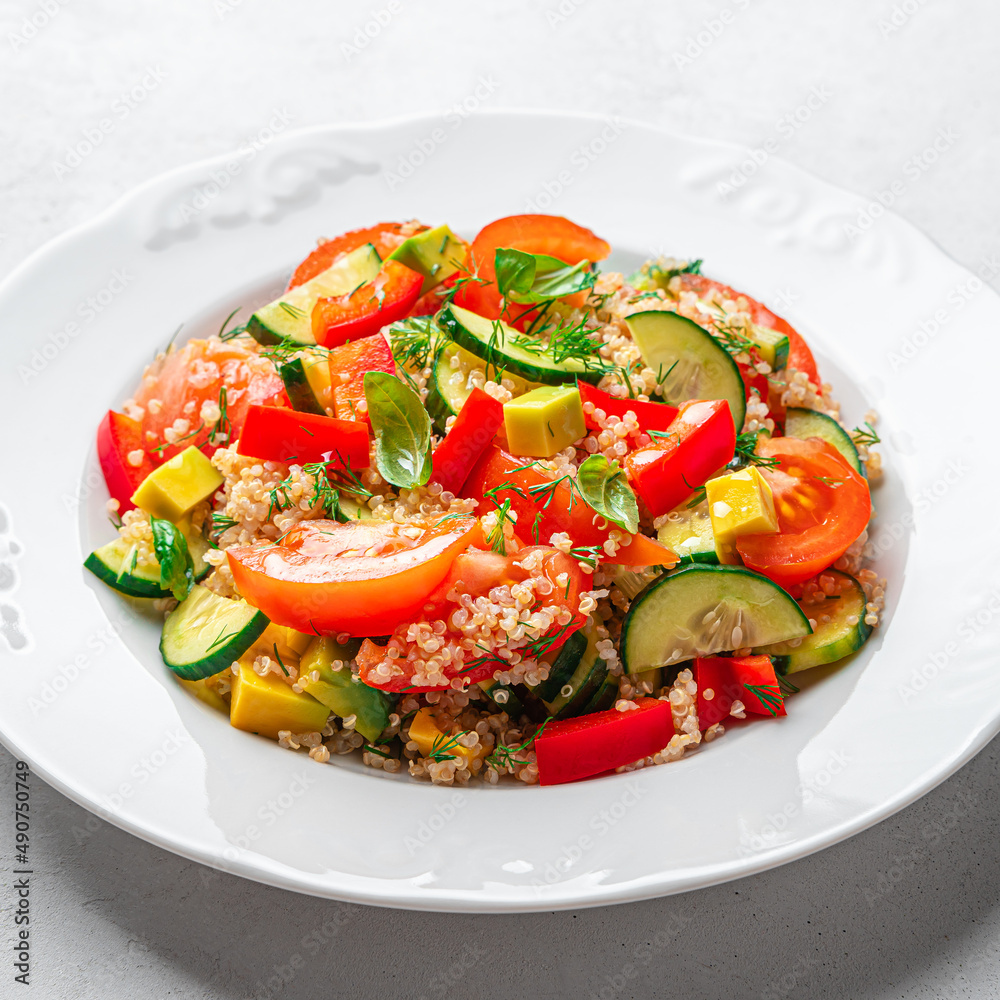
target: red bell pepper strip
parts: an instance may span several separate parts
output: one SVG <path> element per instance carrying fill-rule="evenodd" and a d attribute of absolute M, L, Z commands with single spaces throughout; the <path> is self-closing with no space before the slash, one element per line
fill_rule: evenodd
<path fill-rule="evenodd" d="M 318 298 L 312 313 L 312 331 L 317 344 L 328 347 L 333 347 L 374 334 L 383 327 L 405 317 L 419 298 L 424 276 L 393 259 L 384 261 L 376 278 L 348 295 Z"/>
<path fill-rule="evenodd" d="M 600 774 L 652 755 L 667 746 L 674 733 L 670 702 L 651 698 L 636 700 L 637 708 L 622 712 L 615 709 L 547 723 L 533 742 L 540 785 L 550 785 L 574 781 Z"/>
<path fill-rule="evenodd" d="M 109 411 L 99 425 L 97 436 L 98 455 L 110 496 L 119 502 L 118 513 L 121 514 L 136 507 L 130 498 L 141 483 L 155 468 L 156 464 L 144 447 L 142 430 L 139 422 L 121 413 Z M 137 465 L 129 460 L 129 456 L 137 457 L 136 452 L 141 452 L 141 459 Z"/>
<path fill-rule="evenodd" d="M 674 509 L 687 498 L 713 474 L 731 461 L 735 452 L 736 434 L 728 400 L 708 400 L 684 402 L 665 436 L 648 446 L 636 450 L 626 457 L 625 466 L 631 483 L 652 514 L 658 516 Z"/>
<path fill-rule="evenodd" d="M 471 472 L 462 491 L 465 496 L 478 499 L 480 516 L 495 508 L 486 494 L 491 491 L 498 505 L 508 498 L 517 516 L 516 534 L 525 543 L 548 544 L 552 533 L 567 532 L 576 546 L 603 546 L 612 529 L 627 537 L 628 533 L 612 524 L 602 528 L 594 523 L 601 518 L 565 479 L 553 482 L 548 475 L 538 470 L 534 463 L 513 456 L 495 445 L 486 450 Z M 608 556 L 606 561 L 629 566 L 663 565 L 669 568 L 676 564 L 677 556 L 658 542 L 640 533 L 632 536 L 630 544 L 621 547 L 613 558 Z"/>
<path fill-rule="evenodd" d="M 703 732 L 712 725 L 729 720 L 733 701 L 740 700 L 748 712 L 760 715 L 783 716 L 787 714 L 784 707 L 784 698 L 770 657 L 765 655 L 742 657 L 709 657 L 696 659 L 694 672 L 697 685 L 697 708 L 700 728 Z"/>
<path fill-rule="evenodd" d="M 670 404 L 616 397 L 584 382 L 579 382 L 578 387 L 583 405 L 585 424 L 592 430 L 603 429 L 594 416 L 594 410 L 603 410 L 606 416 L 614 416 L 622 419 L 629 410 L 636 414 L 640 429 L 647 432 L 651 430 L 666 432 L 677 415 L 678 409 Z M 587 403 L 593 403 L 593 408 L 588 411 Z"/>
<path fill-rule="evenodd" d="M 391 222 L 351 231 L 330 240 L 322 241 L 296 269 L 288 285 L 289 290 L 308 281 L 330 267 L 339 258 L 367 243 L 372 243 L 381 259 L 388 257 L 406 238 L 402 233 L 403 223 Z M 423 231 L 429 227 L 421 225 L 415 232 Z"/>
<path fill-rule="evenodd" d="M 433 469 L 431 479 L 439 483 L 444 490 L 459 494 L 473 467 L 493 440 L 504 421 L 502 404 L 476 386 L 463 405 L 452 427 L 433 455 Z"/>
<path fill-rule="evenodd" d="M 396 366 L 390 345 L 380 333 L 331 349 L 328 360 L 330 368 L 335 412 L 338 419 L 368 421 L 364 390 L 364 374 L 368 371 L 378 371 L 395 374 Z"/>
<path fill-rule="evenodd" d="M 367 468 L 369 464 L 369 435 L 365 425 L 356 421 L 339 419 L 285 408 L 271 407 L 255 404 L 250 406 L 239 438 L 237 450 L 239 454 L 267 461 L 295 462 L 300 465 L 325 462 L 336 468 Z"/>

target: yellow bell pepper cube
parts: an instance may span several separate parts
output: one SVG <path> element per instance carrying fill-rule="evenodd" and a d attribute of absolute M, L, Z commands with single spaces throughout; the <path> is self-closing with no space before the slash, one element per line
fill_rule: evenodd
<path fill-rule="evenodd" d="M 295 692 L 289 684 L 272 673 L 262 677 L 254 672 L 251 661 L 245 656 L 239 662 L 239 672 L 232 677 L 231 689 L 230 722 L 233 727 L 277 740 L 279 731 L 288 730 L 294 733 L 322 731 L 331 712 L 308 694 Z"/>
<path fill-rule="evenodd" d="M 460 734 L 446 735 L 438 725 L 432 709 L 424 707 L 418 710 L 411 722 L 408 739 L 416 743 L 422 756 L 427 757 L 438 752 L 444 760 L 449 756 L 464 759 L 470 763 L 475 759 L 486 755 L 486 747 L 480 745 L 473 748 L 467 748 L 458 743 L 456 737 Z"/>
<path fill-rule="evenodd" d="M 718 557 L 721 563 L 734 563 L 739 562 L 735 547 L 736 538 L 745 535 L 773 533 L 777 531 L 777 522 L 771 488 L 754 465 L 745 469 L 710 480 L 706 483 L 706 495 Z"/>
<path fill-rule="evenodd" d="M 579 391 L 573 386 L 540 386 L 504 404 L 504 420 L 509 449 L 514 455 L 549 458 L 587 434 Z"/>
<path fill-rule="evenodd" d="M 144 479 L 131 498 L 134 504 L 151 515 L 177 523 L 199 502 L 214 493 L 223 483 L 223 478 L 210 461 L 196 446 L 190 446 L 157 468 Z"/>

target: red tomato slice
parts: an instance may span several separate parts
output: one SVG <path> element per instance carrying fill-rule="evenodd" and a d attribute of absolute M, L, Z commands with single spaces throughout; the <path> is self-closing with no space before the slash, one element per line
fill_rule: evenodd
<path fill-rule="evenodd" d="M 419 297 L 423 281 L 423 276 L 394 260 L 386 260 L 374 281 L 364 285 L 349 295 L 318 299 L 312 313 L 312 331 L 317 344 L 328 347 L 333 347 L 374 334 L 383 327 L 405 317 Z"/>
<path fill-rule="evenodd" d="M 261 610 L 272 622 L 312 634 L 367 636 L 388 634 L 400 624 L 415 621 L 428 598 L 445 577 L 456 556 L 470 545 L 483 541 L 477 520 L 470 515 L 447 520 L 431 517 L 402 524 L 372 520 L 351 521 L 344 524 L 329 520 L 303 521 L 292 527 L 278 544 L 232 547 L 226 552 L 239 592 L 253 605 Z M 416 537 L 409 537 L 415 527 L 420 529 Z"/>
<path fill-rule="evenodd" d="M 747 295 L 719 282 L 710 279 L 703 275 L 683 274 L 679 276 L 684 289 L 693 291 L 703 298 L 710 290 L 715 290 L 729 299 L 745 298 L 748 302 L 751 319 L 756 324 L 773 329 L 785 334 L 789 340 L 789 352 L 788 367 L 805 373 L 814 385 L 819 386 L 820 382 L 816 362 L 804 338 L 786 321 L 772 312 L 761 303 Z"/>
<path fill-rule="evenodd" d="M 684 402 L 667 432 L 668 436 L 648 446 L 637 449 L 626 457 L 625 466 L 632 485 L 651 513 L 658 516 L 676 508 L 713 474 L 732 460 L 735 450 L 736 434 L 729 405 L 726 400 L 703 400 Z"/>
<path fill-rule="evenodd" d="M 635 702 L 636 708 L 621 713 L 615 709 L 547 723 L 534 743 L 540 785 L 550 785 L 574 781 L 600 774 L 652 755 L 665 748 L 674 734 L 670 702 L 644 697 Z"/>
<path fill-rule="evenodd" d="M 336 469 L 353 469 L 368 468 L 370 460 L 368 431 L 363 423 L 296 411 L 292 409 L 255 405 L 250 407 L 238 442 L 237 453 L 267 461 L 295 462 L 300 465 L 323 462 Z"/>
<path fill-rule="evenodd" d="M 471 472 L 463 490 L 464 495 L 479 499 L 479 513 L 484 514 L 495 507 L 484 494 L 505 483 L 511 483 L 515 489 L 499 490 L 496 495 L 498 504 L 510 498 L 512 508 L 517 514 L 517 534 L 521 539 L 547 543 L 554 532 L 567 532 L 577 546 L 603 545 L 613 529 L 627 536 L 627 532 L 613 525 L 598 528 L 599 515 L 564 481 L 546 489 L 551 479 L 524 461 L 495 446 L 487 450 Z M 606 557 L 606 561 L 633 566 L 663 565 L 669 568 L 676 564 L 677 557 L 666 547 L 642 534 L 631 535 L 631 543 L 620 548 L 614 557 Z"/>
<path fill-rule="evenodd" d="M 280 405 L 286 401 L 283 384 L 272 363 L 241 342 L 245 337 L 224 342 L 214 339 L 193 340 L 153 364 L 144 377 L 133 399 L 145 410 L 141 421 L 144 445 L 159 460 L 166 460 L 191 445 L 199 446 L 209 457 L 217 448 L 207 443 L 211 431 L 221 432 L 220 445 L 235 440 L 240 433 L 248 408 L 254 403 Z M 202 408 L 209 402 L 218 408 L 224 391 L 226 427 L 202 418 Z M 182 420 L 175 445 L 166 444 L 163 433 L 178 420 Z"/>
<path fill-rule="evenodd" d="M 537 658 L 558 648 L 587 620 L 578 611 L 580 594 L 583 588 L 583 574 L 576 560 L 552 548 L 540 546 L 519 549 L 517 553 L 505 556 L 491 551 L 468 551 L 456 557 L 445 579 L 426 603 L 418 621 L 431 622 L 438 620 L 448 623 L 457 606 L 446 597 L 460 580 L 462 590 L 474 597 L 488 597 L 493 588 L 515 585 L 531 576 L 520 563 L 535 550 L 543 554 L 542 573 L 554 586 L 548 597 L 531 605 L 532 612 L 542 607 L 568 610 L 574 616 L 568 625 L 555 627 L 544 637 L 538 640 L 533 651 Z M 468 684 L 491 677 L 502 665 L 495 656 L 478 656 L 459 665 L 446 665 L 443 672 L 447 680 L 438 684 L 414 684 L 414 665 L 408 655 L 411 650 L 421 659 L 427 655 L 406 637 L 411 624 L 408 620 L 395 631 L 395 642 L 405 651 L 403 657 L 387 658 L 385 647 L 366 639 L 358 655 L 359 672 L 362 680 L 370 686 L 393 692 L 442 690 L 451 686 L 451 680 L 459 676 Z M 440 638 L 443 644 L 461 639 L 464 635 L 453 627 Z"/>
<path fill-rule="evenodd" d="M 288 290 L 306 282 L 331 266 L 340 257 L 367 243 L 372 243 L 379 255 L 383 260 L 401 245 L 406 238 L 402 233 L 403 223 L 390 222 L 348 232 L 331 240 L 321 241 L 317 248 L 296 268 L 288 285 Z M 421 225 L 413 231 L 419 232 L 429 228 Z"/>
<path fill-rule="evenodd" d="M 694 671 L 698 689 L 697 704 L 699 727 L 702 731 L 717 723 L 730 721 L 730 711 L 735 700 L 741 701 L 747 711 L 757 715 L 786 716 L 783 697 L 770 656 L 764 655 L 744 657 L 709 657 L 696 659 Z"/>
<path fill-rule="evenodd" d="M 131 500 L 132 495 L 141 483 L 156 467 L 144 446 L 140 422 L 120 413 L 109 411 L 99 425 L 97 436 L 98 455 L 110 496 L 119 502 L 118 513 L 121 514 L 136 507 Z M 141 451 L 141 460 L 136 464 L 129 459 Z"/>
<path fill-rule="evenodd" d="M 329 361 L 335 413 L 338 418 L 344 420 L 368 420 L 364 390 L 364 374 L 368 371 L 379 371 L 395 375 L 396 366 L 390 345 L 381 332 L 332 349 L 329 354 Z"/>
<path fill-rule="evenodd" d="M 772 488 L 779 529 L 777 534 L 744 536 L 737 540 L 736 547 L 745 564 L 785 587 L 801 583 L 831 566 L 865 530 L 871 517 L 871 504 L 868 484 L 831 445 L 819 439 L 774 438 L 758 440 L 759 454 L 778 459 L 778 466 L 759 470 Z"/>

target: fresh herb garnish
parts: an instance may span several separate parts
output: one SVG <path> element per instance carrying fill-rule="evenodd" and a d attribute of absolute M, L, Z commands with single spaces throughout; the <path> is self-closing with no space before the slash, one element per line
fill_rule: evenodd
<path fill-rule="evenodd" d="M 448 752 L 460 747 L 459 738 L 468 732 L 464 730 L 450 737 L 445 734 L 436 737 L 432 745 L 430 752 L 426 758 L 438 762 L 456 759 L 456 755 Z"/>
<path fill-rule="evenodd" d="M 278 307 L 288 315 L 293 318 L 297 319 L 301 319 L 306 316 L 306 312 L 299 307 L 282 300 L 278 302 Z"/>
<path fill-rule="evenodd" d="M 496 506 L 496 523 L 487 536 L 487 541 L 494 552 L 503 556 L 507 556 L 506 537 L 504 529 L 506 524 L 514 524 L 515 520 L 511 515 L 511 502 L 509 498 Z"/>
<path fill-rule="evenodd" d="M 770 457 L 757 454 L 756 449 L 760 431 L 741 433 L 737 435 L 733 464 L 743 467 L 749 465 L 767 468 L 774 468 L 780 464 L 780 460 L 776 457 Z"/>
<path fill-rule="evenodd" d="M 855 427 L 852 432 L 852 438 L 855 444 L 871 447 L 880 443 L 881 439 L 870 422 L 866 421 L 863 428 Z"/>
<path fill-rule="evenodd" d="M 413 488 L 427 483 L 431 473 L 431 420 L 418 394 L 410 387 L 394 376 L 386 373 L 369 371 L 364 375 L 364 386 L 370 420 L 376 437 L 375 450 L 375 461 L 381 475 L 396 487 Z"/>
<path fill-rule="evenodd" d="M 513 770 L 516 763 L 524 763 L 515 759 L 517 755 L 529 749 L 535 741 L 543 732 L 548 723 L 552 721 L 552 717 L 547 717 L 536 732 L 517 747 L 507 747 L 499 743 L 494 750 L 485 760 L 486 764 L 496 770 L 503 768 Z"/>
<path fill-rule="evenodd" d="M 571 548 L 569 554 L 583 564 L 589 566 L 592 570 L 596 569 L 600 558 L 604 555 L 603 547 L 599 545 L 593 545 L 589 546 L 578 546 Z"/>
<path fill-rule="evenodd" d="M 246 333 L 247 329 L 246 324 L 238 325 L 227 332 L 226 328 L 229 323 L 242 307 L 236 307 L 224 320 L 220 328 L 218 336 L 221 341 L 228 341 Z"/>
<path fill-rule="evenodd" d="M 194 566 L 185 538 L 180 529 L 170 521 L 151 516 L 150 521 L 153 538 L 155 556 L 160 565 L 160 586 L 170 591 L 179 602 L 186 599 L 194 585 Z"/>
<path fill-rule="evenodd" d="M 559 298 L 592 288 L 596 280 L 596 272 L 586 260 L 570 265 L 551 256 L 533 254 L 510 248 L 498 248 L 495 252 L 494 262 L 499 293 L 508 300 L 520 304 L 536 304 Z"/>
<path fill-rule="evenodd" d="M 778 685 L 770 684 L 748 685 L 744 684 L 744 688 L 758 699 L 771 716 L 775 716 L 783 706 L 783 698 Z"/>
<path fill-rule="evenodd" d="M 603 455 L 595 454 L 584 460 L 577 470 L 576 484 L 585 502 L 607 520 L 616 524 L 631 534 L 638 532 L 639 513 L 636 498 L 617 462 L 611 462 Z"/>
<path fill-rule="evenodd" d="M 273 643 L 272 646 L 275 658 L 278 664 L 286 677 L 290 676 L 289 672 L 282 659 L 278 651 L 276 643 Z"/>
<path fill-rule="evenodd" d="M 432 365 L 446 342 L 442 336 L 442 332 L 432 317 L 411 317 L 390 325 L 388 333 L 393 355 L 397 363 L 404 371 L 409 368 L 420 370 Z"/>

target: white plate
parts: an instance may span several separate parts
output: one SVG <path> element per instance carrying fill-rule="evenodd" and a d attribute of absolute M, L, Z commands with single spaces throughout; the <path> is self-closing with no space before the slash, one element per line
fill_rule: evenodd
<path fill-rule="evenodd" d="M 369 126 L 323 128 L 279 138 L 253 158 L 224 157 L 172 172 L 145 185 L 96 219 L 37 252 L 0 287 L 3 437 L 0 627 L 18 645 L 15 618 L 29 638 L 16 652 L 0 636 L 0 728 L 5 743 L 64 794 L 128 831 L 184 856 L 267 883 L 319 895 L 400 907 L 497 912 L 577 907 L 663 895 L 757 872 L 836 843 L 902 808 L 961 766 L 995 734 L 1000 716 L 1000 674 L 994 662 L 998 584 L 997 463 L 992 459 L 1000 300 L 905 222 L 883 212 L 853 241 L 846 232 L 866 203 L 774 159 L 756 165 L 742 149 L 598 118 L 499 113 L 462 120 L 426 118 Z M 235 729 L 172 682 L 157 654 L 158 627 L 81 569 L 84 554 L 111 535 L 93 437 L 101 414 L 124 399 L 153 354 L 183 322 L 182 337 L 215 331 L 230 308 L 267 301 L 318 237 L 394 217 L 446 221 L 468 236 L 492 218 L 527 210 L 564 213 L 609 238 L 623 267 L 658 251 L 706 258 L 706 271 L 770 303 L 807 335 L 854 423 L 873 405 L 882 415 L 886 480 L 875 492 L 881 572 L 890 578 L 885 623 L 861 655 L 793 698 L 788 718 L 749 724 L 679 764 L 562 787 L 442 789 L 353 766 L 321 766 Z M 726 198 L 716 188 L 736 170 L 750 178 Z"/>

